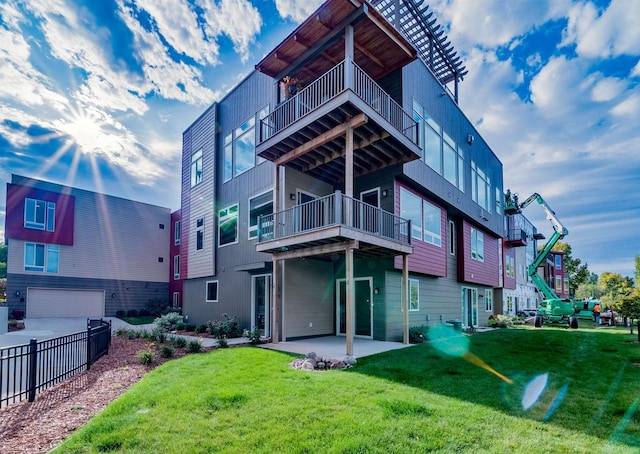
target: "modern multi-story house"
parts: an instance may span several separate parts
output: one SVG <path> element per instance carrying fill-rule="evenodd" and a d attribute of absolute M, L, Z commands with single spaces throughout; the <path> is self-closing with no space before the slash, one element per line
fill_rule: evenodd
<path fill-rule="evenodd" d="M 117 310 L 142 309 L 151 298 L 167 299 L 169 279 L 169 242 L 171 214 L 170 209 L 15 175 L 7 185 L 5 239 L 8 246 L 7 279 L 7 302 L 10 312 L 16 310 L 25 311 L 27 317 L 90 317 L 113 316 Z"/>
<path fill-rule="evenodd" d="M 223 99 L 209 107 L 183 134 L 183 152 L 180 257 L 184 313 L 196 323 L 235 315 L 244 327 L 258 327 L 275 341 L 322 335 L 345 335 L 348 355 L 354 336 L 406 341 L 409 326 L 439 324 L 455 318 L 467 327 L 483 325 L 493 312 L 494 289 L 501 289 L 504 229 L 502 164 L 458 106 L 458 84 L 467 72 L 426 7 L 412 0 L 328 0 L 256 65 L 256 69 Z"/>
<path fill-rule="evenodd" d="M 545 282 L 549 285 L 560 298 L 569 297 L 569 278 L 564 269 L 564 251 L 551 251 L 543 264 L 542 269 L 539 274 L 544 277 Z"/>

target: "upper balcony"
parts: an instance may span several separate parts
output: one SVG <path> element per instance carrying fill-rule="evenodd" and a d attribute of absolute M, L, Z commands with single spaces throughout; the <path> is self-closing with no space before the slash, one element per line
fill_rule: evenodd
<path fill-rule="evenodd" d="M 303 87 L 293 96 L 280 102 L 267 117 L 261 120 L 256 151 L 258 155 L 279 165 L 285 165 L 336 185 L 345 180 L 345 153 L 353 151 L 353 177 L 420 158 L 421 152 L 418 142 L 418 126 L 409 113 L 404 111 L 401 105 L 402 90 L 394 90 L 393 96 L 382 88 L 381 84 L 389 88 L 396 87 L 399 82 L 394 80 L 401 68 L 417 58 L 416 50 L 382 15 L 363 1 L 329 0 L 257 65 L 256 69 L 279 81 L 289 75 L 303 82 Z M 353 138 L 346 139 L 346 131 L 353 132 Z"/>
<path fill-rule="evenodd" d="M 346 244 L 355 242 L 360 253 L 371 255 L 393 255 L 408 254 L 412 252 L 410 232 L 410 222 L 381 209 L 344 195 L 339 190 L 334 193 L 293 207 L 279 212 L 259 217 L 258 223 L 258 238 L 257 251 L 278 254 L 282 257 L 286 254 L 287 258 L 308 256 L 328 255 L 344 249 Z"/>
<path fill-rule="evenodd" d="M 527 235 L 525 231 L 516 227 L 515 229 L 509 230 L 507 237 L 505 241 L 506 246 L 513 247 L 519 247 L 527 245 Z"/>

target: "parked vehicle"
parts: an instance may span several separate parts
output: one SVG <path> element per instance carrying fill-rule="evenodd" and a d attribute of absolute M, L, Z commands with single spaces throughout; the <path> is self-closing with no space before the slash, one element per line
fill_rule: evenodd
<path fill-rule="evenodd" d="M 538 193 L 534 193 L 523 202 L 519 204 L 518 194 L 512 194 L 509 189 L 505 196 L 505 214 L 515 214 L 520 212 L 534 201 L 541 205 L 546 214 L 547 219 L 551 221 L 554 229 L 553 234 L 528 267 L 528 273 L 535 285 L 545 298 L 540 304 L 535 319 L 535 327 L 541 327 L 545 322 L 554 323 L 568 323 L 570 328 L 578 328 L 578 318 L 575 313 L 574 301 L 567 298 L 560 298 L 538 273 L 537 270 L 556 243 L 568 234 L 568 230 L 558 219 L 553 211 Z"/>

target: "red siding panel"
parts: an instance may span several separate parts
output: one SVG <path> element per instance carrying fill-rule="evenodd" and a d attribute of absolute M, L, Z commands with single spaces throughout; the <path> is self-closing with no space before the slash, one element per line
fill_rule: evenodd
<path fill-rule="evenodd" d="M 460 281 L 473 283 L 495 287 L 499 287 L 499 254 L 498 250 L 499 244 L 498 238 L 491 235 L 487 232 L 463 220 L 462 227 L 462 243 L 459 242 L 460 253 L 458 257 L 458 278 Z M 484 261 L 482 262 L 471 258 L 471 230 L 473 227 L 484 235 Z"/>
<path fill-rule="evenodd" d="M 16 239 L 50 244 L 73 245 L 74 231 L 75 197 L 69 195 L 7 183 L 6 222 L 6 237 Z M 55 203 L 55 231 L 51 232 L 24 227 L 25 198 L 40 200 Z"/>
<path fill-rule="evenodd" d="M 395 204 L 395 214 L 400 216 L 400 189 L 401 187 L 408 191 L 413 193 L 437 207 L 441 209 L 441 245 L 437 246 L 412 238 L 413 253 L 409 257 L 409 271 L 439 277 L 447 277 L 447 220 L 446 211 L 442 206 L 412 190 L 400 184 L 396 184 L 394 192 Z M 402 260 L 401 256 L 395 257 L 394 265 L 396 269 L 402 269 Z"/>

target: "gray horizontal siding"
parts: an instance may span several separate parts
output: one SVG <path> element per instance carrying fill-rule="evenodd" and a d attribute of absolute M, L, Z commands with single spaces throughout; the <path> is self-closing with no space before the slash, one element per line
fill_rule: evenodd
<path fill-rule="evenodd" d="M 7 302 L 10 313 L 13 309 L 26 310 L 26 302 L 27 288 L 73 289 L 86 290 L 103 290 L 105 294 L 105 316 L 115 316 L 116 311 L 133 309 L 140 310 L 145 308 L 147 303 L 150 299 L 159 298 L 169 301 L 168 282 L 116 280 L 88 278 L 75 278 L 54 276 L 45 274 L 37 275 L 9 274 L 7 281 Z M 16 296 L 16 292 L 20 292 L 20 296 Z"/>

